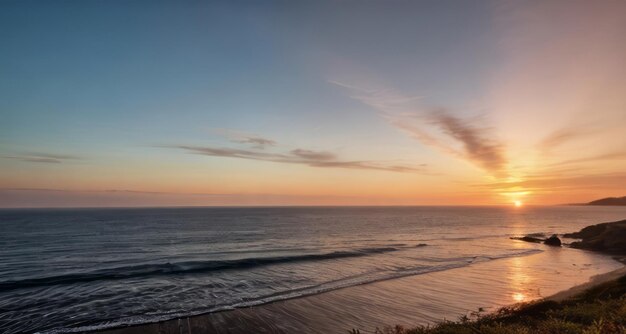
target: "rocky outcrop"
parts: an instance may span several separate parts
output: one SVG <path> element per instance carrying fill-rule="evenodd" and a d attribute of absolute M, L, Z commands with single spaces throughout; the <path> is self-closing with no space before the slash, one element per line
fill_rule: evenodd
<path fill-rule="evenodd" d="M 572 242 L 570 247 L 603 252 L 613 254 L 626 255 L 626 220 L 616 222 L 606 223 L 589 226 L 584 228 L 578 232 L 565 234 L 564 237 L 577 239 L 581 239 L 580 241 Z"/>
<path fill-rule="evenodd" d="M 545 245 L 554 246 L 561 246 L 561 241 L 556 234 L 554 234 L 550 237 L 545 239 L 545 235 L 541 233 L 534 233 L 521 237 L 510 237 L 510 239 L 517 240 L 534 243 L 544 243 Z"/>
<path fill-rule="evenodd" d="M 560 247 L 562 243 L 561 244 L 561 240 L 556 236 L 558 235 L 554 234 L 551 237 L 547 238 L 544 242 L 544 244 L 551 246 L 555 246 Z"/>
<path fill-rule="evenodd" d="M 536 243 L 540 243 L 544 241 L 544 239 L 535 237 L 533 236 L 527 235 L 523 237 L 510 237 L 510 239 L 523 241 L 528 242 Z"/>
<path fill-rule="evenodd" d="M 554 234 L 550 237 L 545 239 L 545 235 L 542 233 L 534 233 L 521 237 L 512 237 L 509 239 L 517 240 L 534 243 L 544 243 L 545 245 L 554 246 L 561 246 L 561 241 L 556 234 Z"/>

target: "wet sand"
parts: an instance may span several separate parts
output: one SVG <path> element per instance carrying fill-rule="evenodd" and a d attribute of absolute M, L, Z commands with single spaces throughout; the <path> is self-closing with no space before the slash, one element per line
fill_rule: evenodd
<path fill-rule="evenodd" d="M 147 324 L 100 331 L 109 334 L 170 333 L 333 333 L 343 333 L 355 327 L 363 333 L 373 333 L 377 327 L 397 324 L 408 326 L 431 323 L 446 319 L 455 320 L 459 317 L 481 308 L 492 311 L 502 306 L 549 297 L 556 298 L 566 298 L 593 285 L 606 281 L 626 271 L 623 265 L 608 256 L 581 250 L 540 246 L 543 252 L 538 254 L 476 263 L 466 267 L 395 279 L 336 290 L 320 294 L 262 305 Z M 517 247 L 524 247 L 524 243 L 513 243 Z"/>
<path fill-rule="evenodd" d="M 573 287 L 569 289 L 559 292 L 551 296 L 547 297 L 547 299 L 559 302 L 573 297 L 587 290 L 596 286 L 619 278 L 626 275 L 626 266 L 607 273 L 594 276 L 587 282 Z"/>

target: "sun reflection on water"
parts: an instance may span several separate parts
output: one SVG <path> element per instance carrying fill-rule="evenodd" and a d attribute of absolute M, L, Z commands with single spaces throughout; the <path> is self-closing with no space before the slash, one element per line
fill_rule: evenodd
<path fill-rule="evenodd" d="M 526 297 L 523 293 L 517 292 L 515 293 L 513 293 L 512 296 L 513 300 L 517 302 L 521 302 L 525 301 Z"/>
<path fill-rule="evenodd" d="M 528 290 L 529 285 L 532 280 L 525 269 L 527 265 L 525 257 L 516 257 L 511 259 L 510 272 L 510 280 L 511 296 L 514 302 L 522 302 L 527 301 L 528 297 L 524 292 Z"/>

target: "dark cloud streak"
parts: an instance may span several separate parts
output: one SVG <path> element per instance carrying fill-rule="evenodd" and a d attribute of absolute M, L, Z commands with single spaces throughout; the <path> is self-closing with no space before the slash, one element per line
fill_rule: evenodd
<path fill-rule="evenodd" d="M 287 153 L 273 153 L 231 148 L 224 148 L 200 146 L 193 146 L 179 145 L 174 148 L 182 149 L 190 153 L 218 157 L 225 157 L 265 161 L 280 163 L 299 164 L 306 165 L 311 167 L 330 168 L 339 168 L 401 172 L 425 172 L 423 165 L 418 167 L 388 164 L 379 162 L 367 161 L 346 161 L 340 160 L 332 153 L 321 151 L 316 151 L 301 149 L 295 149 Z"/>
<path fill-rule="evenodd" d="M 329 152 L 320 152 L 302 149 L 296 149 L 291 151 L 291 154 L 307 160 L 314 160 L 323 161 L 334 160 L 336 159 L 335 155 Z"/>
<path fill-rule="evenodd" d="M 53 164 L 63 163 L 64 161 L 71 160 L 77 160 L 81 159 L 80 157 L 69 155 L 56 154 L 44 153 L 23 153 L 18 155 L 8 156 L 3 156 L 3 158 L 8 159 L 16 160 L 24 162 L 42 163 Z"/>
<path fill-rule="evenodd" d="M 495 177 L 506 177 L 508 161 L 505 155 L 505 146 L 493 138 L 492 132 L 486 128 L 476 126 L 475 120 L 461 118 L 453 115 L 447 110 L 442 108 L 432 109 L 424 109 L 418 102 L 424 97 L 418 96 L 407 96 L 397 93 L 392 90 L 380 90 L 364 89 L 348 84 L 332 80 L 331 83 L 349 91 L 349 96 L 354 99 L 373 108 L 393 126 L 408 134 L 423 144 L 440 150 L 454 157 L 471 162 Z M 462 146 L 457 148 L 455 144 L 459 144 Z"/>
<path fill-rule="evenodd" d="M 504 155 L 504 150 L 503 145 L 487 137 L 488 130 L 476 127 L 469 121 L 453 116 L 443 109 L 436 109 L 428 114 L 428 118 L 432 124 L 436 125 L 442 132 L 463 145 L 464 152 L 467 158 L 493 174 L 499 176 L 503 175 L 506 167 L 507 161 Z"/>
<path fill-rule="evenodd" d="M 254 145 L 254 148 L 261 149 L 263 149 L 268 146 L 275 146 L 276 142 L 273 140 L 261 137 L 255 136 L 244 136 L 238 139 L 233 139 L 232 141 L 236 143 L 246 144 L 250 144 Z"/>

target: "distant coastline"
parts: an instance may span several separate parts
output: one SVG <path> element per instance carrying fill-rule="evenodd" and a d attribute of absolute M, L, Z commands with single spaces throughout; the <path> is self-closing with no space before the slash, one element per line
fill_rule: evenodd
<path fill-rule="evenodd" d="M 595 200 L 585 203 L 572 203 L 566 205 L 579 206 L 626 206 L 626 196 L 622 197 L 609 197 Z"/>

